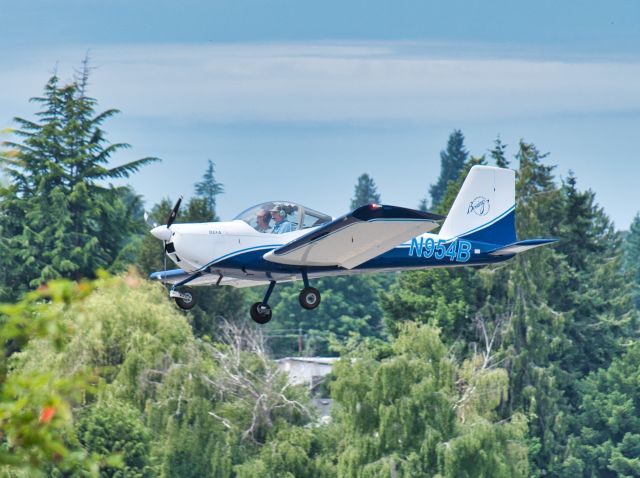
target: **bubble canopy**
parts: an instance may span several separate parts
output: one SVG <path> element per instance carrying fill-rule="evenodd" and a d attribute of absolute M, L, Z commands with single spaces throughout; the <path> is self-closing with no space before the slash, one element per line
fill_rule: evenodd
<path fill-rule="evenodd" d="M 331 221 L 332 217 L 296 203 L 288 201 L 270 201 L 250 207 L 236 216 L 233 220 L 242 220 L 259 232 L 266 233 L 270 233 L 274 232 L 277 217 L 281 221 L 286 221 L 291 224 L 289 230 L 298 230 L 305 229 L 322 225 Z"/>

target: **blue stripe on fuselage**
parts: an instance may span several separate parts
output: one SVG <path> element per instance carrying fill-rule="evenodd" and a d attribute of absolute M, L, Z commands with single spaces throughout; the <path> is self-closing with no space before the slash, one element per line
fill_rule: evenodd
<path fill-rule="evenodd" d="M 406 243 L 391 250 L 358 266 L 353 270 L 400 269 L 406 269 L 437 267 L 456 267 L 470 265 L 482 265 L 502 262 L 509 259 L 514 255 L 502 256 L 491 256 L 487 253 L 499 247 L 516 241 L 515 226 L 515 205 L 492 221 L 446 241 L 447 244 L 462 238 L 471 243 L 471 255 L 469 260 L 465 262 L 454 261 L 449 258 L 438 259 L 434 256 L 427 258 L 419 254 L 410 254 L 411 245 Z M 275 263 L 262 259 L 265 254 L 280 247 L 276 245 L 268 245 L 234 252 L 213 261 L 206 266 L 213 265 L 221 268 L 244 269 L 254 271 L 298 274 L 302 267 Z M 339 266 L 306 266 L 308 272 L 322 272 L 345 271 Z M 477 249 L 480 253 L 476 254 Z"/>
<path fill-rule="evenodd" d="M 374 271 L 378 269 L 408 269 L 438 267 L 455 267 L 473 265 L 483 265 L 505 261 L 514 256 L 489 256 L 488 251 L 495 250 L 496 245 L 477 242 L 472 242 L 471 255 L 470 259 L 465 262 L 452 261 L 448 258 L 440 259 L 433 257 L 427 258 L 416 255 L 409 255 L 409 246 L 399 246 L 352 269 Z M 299 274 L 302 267 L 275 263 L 262 258 L 268 251 L 263 249 L 244 252 L 215 263 L 215 267 L 250 271 L 289 274 Z M 304 268 L 310 273 L 315 272 L 330 272 L 344 271 L 344 268 L 336 266 L 308 266 Z M 480 254 L 473 253 L 477 249 L 481 250 Z"/>

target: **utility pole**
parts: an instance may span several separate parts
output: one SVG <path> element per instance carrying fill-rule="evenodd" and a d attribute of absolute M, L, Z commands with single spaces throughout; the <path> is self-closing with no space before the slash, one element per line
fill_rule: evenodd
<path fill-rule="evenodd" d="M 303 341 L 302 338 L 302 330 L 301 326 L 299 326 L 298 341 L 298 352 L 299 356 L 302 356 Z"/>

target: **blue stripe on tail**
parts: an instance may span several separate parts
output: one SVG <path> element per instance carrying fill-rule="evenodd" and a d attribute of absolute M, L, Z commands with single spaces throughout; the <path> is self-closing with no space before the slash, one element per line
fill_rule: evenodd
<path fill-rule="evenodd" d="M 465 233 L 460 236 L 468 240 L 503 245 L 511 244 L 517 241 L 515 226 L 515 207 L 513 207 L 490 222 L 486 224 Z"/>

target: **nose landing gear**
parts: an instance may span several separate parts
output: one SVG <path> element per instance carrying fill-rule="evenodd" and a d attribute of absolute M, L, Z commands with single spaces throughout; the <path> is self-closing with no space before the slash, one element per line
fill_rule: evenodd
<path fill-rule="evenodd" d="M 185 310 L 189 310 L 193 308 L 196 304 L 196 300 L 194 295 L 192 291 L 180 292 L 173 290 L 170 293 L 170 297 L 174 298 L 175 302 L 181 309 Z"/>

